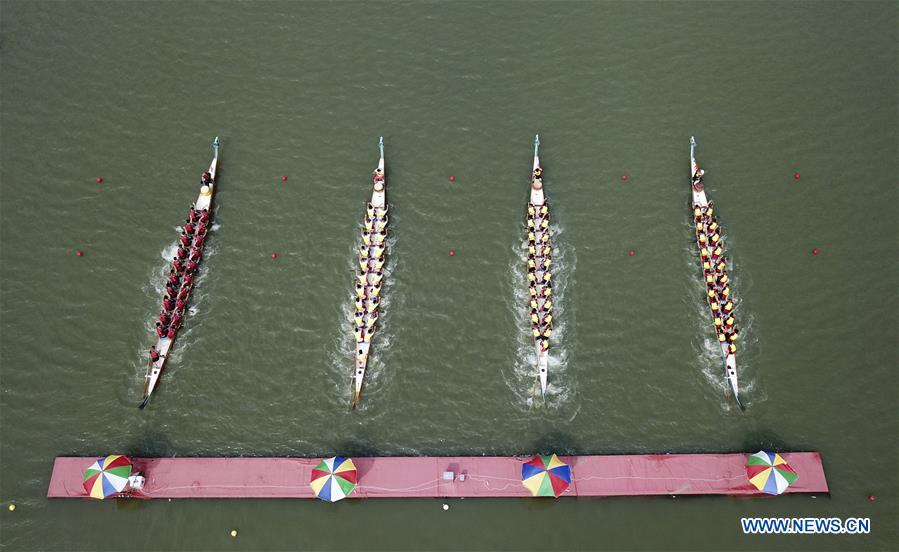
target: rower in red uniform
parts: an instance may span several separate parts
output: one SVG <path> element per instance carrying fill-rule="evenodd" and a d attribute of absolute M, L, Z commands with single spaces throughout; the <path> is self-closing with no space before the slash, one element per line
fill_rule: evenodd
<path fill-rule="evenodd" d="M 158 351 L 156 350 L 155 345 L 153 347 L 152 345 L 149 354 L 150 361 L 151 363 L 155 363 L 160 359 L 160 355 Z"/>
<path fill-rule="evenodd" d="M 169 339 L 174 339 L 177 333 L 177 331 L 174 327 L 170 327 L 166 335 Z"/>
<path fill-rule="evenodd" d="M 190 260 L 192 261 L 199 262 L 201 256 L 201 252 L 199 249 L 195 248 L 191 250 Z"/>
<path fill-rule="evenodd" d="M 155 330 L 158 336 L 158 337 L 162 338 L 165 337 L 166 333 L 166 328 L 160 324 L 158 322 Z"/>
<path fill-rule="evenodd" d="M 163 302 L 163 306 L 166 311 L 170 311 L 172 310 L 174 305 L 173 304 L 171 299 L 168 295 L 164 298 Z"/>
<path fill-rule="evenodd" d="M 188 274 L 184 276 L 184 281 L 183 285 L 186 287 L 190 287 L 192 283 L 193 279 L 193 275 L 192 274 Z"/>
<path fill-rule="evenodd" d="M 169 296 L 173 296 L 176 294 L 176 290 L 174 286 L 172 284 L 168 283 L 167 282 L 165 293 L 165 295 Z"/>
<path fill-rule="evenodd" d="M 204 224 L 208 222 L 209 216 L 209 214 L 208 209 L 203 209 L 199 214 L 199 221 Z"/>
<path fill-rule="evenodd" d="M 187 299 L 190 292 L 190 287 L 186 286 L 183 286 L 179 292 L 178 297 L 178 299 L 186 302 Z"/>
<path fill-rule="evenodd" d="M 183 247 L 179 247 L 176 253 L 177 258 L 183 260 L 187 257 L 187 249 Z"/>
<path fill-rule="evenodd" d="M 192 273 L 198 268 L 198 264 L 192 260 L 188 260 L 186 268 L 188 273 Z"/>
<path fill-rule="evenodd" d="M 212 182 L 212 178 L 210 172 L 206 171 L 201 176 L 201 183 L 204 185 L 208 185 Z"/>
<path fill-rule="evenodd" d="M 196 236 L 194 240 L 194 247 L 200 249 L 198 248 L 202 248 L 203 244 L 204 244 L 205 236 Z"/>
<path fill-rule="evenodd" d="M 169 321 L 169 317 L 167 313 L 167 311 L 162 311 L 159 317 L 159 322 L 163 325 L 168 325 Z"/>
<path fill-rule="evenodd" d="M 197 227 L 197 235 L 200 236 L 205 236 L 207 229 L 206 225 L 204 223 L 200 222 Z"/>
<path fill-rule="evenodd" d="M 191 241 L 190 237 L 184 232 L 183 231 L 179 238 L 181 245 L 181 246 L 186 247 L 190 245 Z"/>
<path fill-rule="evenodd" d="M 171 321 L 171 326 L 176 327 L 176 328 L 181 326 L 180 325 L 182 320 L 182 311 L 180 311 L 176 310 L 173 315 Z"/>
<path fill-rule="evenodd" d="M 183 266 L 180 261 L 177 257 L 173 260 L 172 267 L 172 269 L 179 273 L 183 271 Z"/>
<path fill-rule="evenodd" d="M 192 223 L 186 223 L 184 227 L 184 231 L 188 234 L 193 234 L 194 230 L 194 227 Z"/>
<path fill-rule="evenodd" d="M 176 300 L 175 307 L 178 311 L 179 310 L 183 311 L 185 307 L 186 306 L 184 301 L 180 298 Z"/>

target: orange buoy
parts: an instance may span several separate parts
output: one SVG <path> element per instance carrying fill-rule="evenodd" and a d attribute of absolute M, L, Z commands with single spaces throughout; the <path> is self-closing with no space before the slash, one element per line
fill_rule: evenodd
<path fill-rule="evenodd" d="M 102 183 L 104 179 L 102 177 L 98 177 L 94 180 L 98 183 Z"/>
<path fill-rule="evenodd" d="M 635 251 L 634 249 L 630 249 L 629 252 L 629 256 L 631 257 L 635 256 Z"/>
<path fill-rule="evenodd" d="M 799 172 L 795 172 L 793 176 L 795 180 L 799 180 L 801 178 L 801 174 Z"/>
<path fill-rule="evenodd" d="M 454 175 L 450 175 L 449 178 L 450 182 L 454 182 L 455 181 L 455 177 Z"/>
<path fill-rule="evenodd" d="M 274 252 L 271 254 L 271 258 L 274 260 L 278 258 L 278 254 Z"/>
<path fill-rule="evenodd" d="M 281 181 L 284 182 L 286 182 L 288 178 L 286 175 L 282 175 L 281 177 Z"/>
<path fill-rule="evenodd" d="M 625 174 L 626 175 L 622 175 L 620 178 L 622 182 L 627 182 L 629 177 Z"/>
<path fill-rule="evenodd" d="M 455 251 L 452 247 L 449 251 L 449 255 L 450 257 L 454 257 L 455 255 Z"/>
<path fill-rule="evenodd" d="M 76 256 L 78 257 L 82 257 L 84 256 L 84 252 L 82 250 L 78 249 L 77 251 L 76 249 Z"/>

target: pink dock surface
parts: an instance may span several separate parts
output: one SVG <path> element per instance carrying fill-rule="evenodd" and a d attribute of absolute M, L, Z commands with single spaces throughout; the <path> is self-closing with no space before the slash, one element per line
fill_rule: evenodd
<path fill-rule="evenodd" d="M 572 485 L 562 496 L 698 495 L 703 494 L 762 495 L 748 480 L 745 465 L 748 454 L 672 454 L 654 455 L 569 456 L 559 458 L 572 467 Z M 315 498 L 309 484 L 311 471 L 320 459 L 237 457 L 233 458 L 132 458 L 135 469 L 147 478 L 143 491 L 134 495 L 143 498 Z M 529 491 L 521 484 L 521 465 L 530 458 L 518 457 L 353 457 L 360 483 L 349 498 L 457 497 L 530 497 Z M 82 474 L 97 457 L 57 457 L 54 463 L 48 494 L 49 498 L 83 498 Z M 816 452 L 780 453 L 799 475 L 798 480 L 787 489 L 786 493 L 827 493 L 828 489 L 820 454 Z M 454 472 L 453 480 L 444 480 L 444 472 Z"/>

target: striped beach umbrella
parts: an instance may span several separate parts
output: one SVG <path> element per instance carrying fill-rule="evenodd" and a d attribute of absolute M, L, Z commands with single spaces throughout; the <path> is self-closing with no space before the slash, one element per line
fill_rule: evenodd
<path fill-rule="evenodd" d="M 522 483 L 535 496 L 547 496 L 558 497 L 569 487 L 571 480 L 571 470 L 569 466 L 561 461 L 556 454 L 549 455 L 537 455 L 522 465 Z"/>
<path fill-rule="evenodd" d="M 339 456 L 323 460 L 311 471 L 310 485 L 317 497 L 328 502 L 334 502 L 342 499 L 349 495 L 355 487 L 357 482 L 357 470 L 351 459 Z"/>
<path fill-rule="evenodd" d="M 774 495 L 778 495 L 784 492 L 788 486 L 797 480 L 799 476 L 778 453 L 761 451 L 749 456 L 746 464 L 748 477 L 751 483 L 758 489 L 763 492 Z"/>
<path fill-rule="evenodd" d="M 83 478 L 83 485 L 89 496 L 98 499 L 103 499 L 122 492 L 128 484 L 128 478 L 131 474 L 132 468 L 131 462 L 127 457 L 120 455 L 110 455 L 98 459 L 85 470 Z"/>

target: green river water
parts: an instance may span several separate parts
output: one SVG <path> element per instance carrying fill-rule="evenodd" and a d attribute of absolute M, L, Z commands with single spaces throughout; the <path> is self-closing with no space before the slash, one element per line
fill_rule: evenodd
<path fill-rule="evenodd" d="M 886 550 L 899 548 L 897 213 L 897 4 L 893 2 L 63 2 L 2 0 L 0 15 L 0 550 L 446 550 L 451 549 Z M 297 500 L 92 501 L 46 499 L 52 460 L 57 455 L 388 455 L 523 454 L 541 450 L 573 454 L 757 451 L 762 448 L 821 451 L 831 494 L 758 500 L 723 497 L 526 500 L 440 500 L 301 501 Z M 166 261 L 217 134 L 223 140 L 216 217 L 190 315 L 149 408 L 137 410 Z M 726 235 L 743 334 L 739 366 L 745 413 L 728 400 L 702 291 L 687 212 L 691 134 Z M 385 136 L 391 233 L 385 303 L 361 409 L 350 414 L 350 300 L 355 249 L 380 135 Z M 524 213 L 534 133 L 539 133 L 558 256 L 558 311 L 546 404 L 531 404 L 533 354 L 522 304 Z M 869 536 L 744 536 L 738 524 L 741 516 L 871 517 Z"/>

